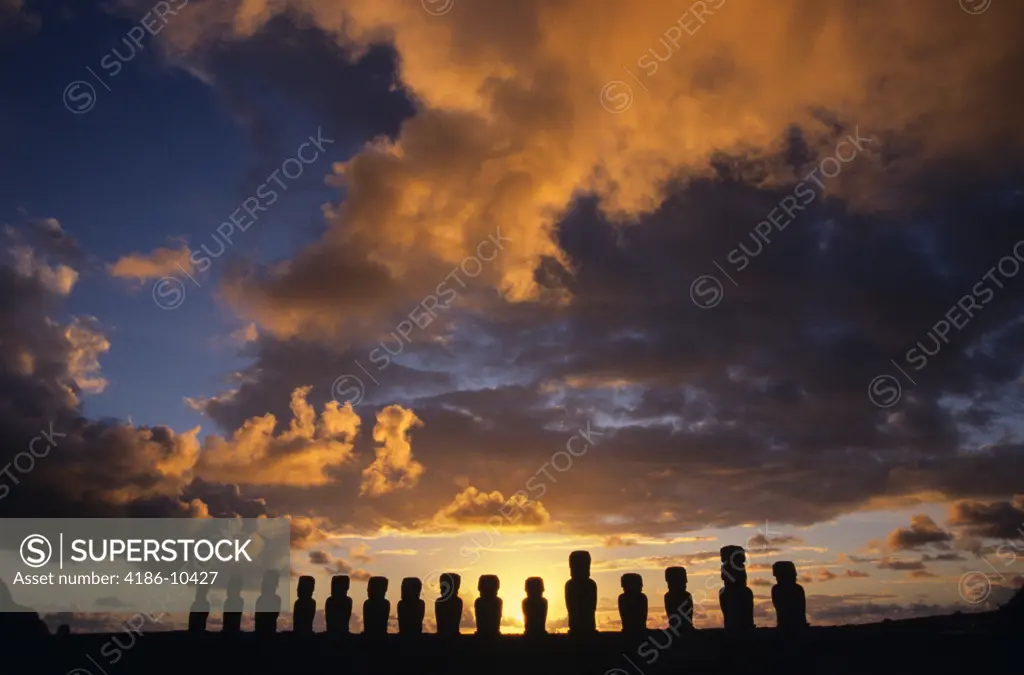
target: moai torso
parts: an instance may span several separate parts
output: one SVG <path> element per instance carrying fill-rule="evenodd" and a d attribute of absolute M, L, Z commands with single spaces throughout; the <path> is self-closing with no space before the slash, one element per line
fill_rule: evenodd
<path fill-rule="evenodd" d="M 256 600 L 255 627 L 256 633 L 264 635 L 276 633 L 278 619 L 281 607 L 281 598 L 276 593 L 279 577 L 276 572 L 267 572 L 264 576 L 261 588 L 261 594 Z"/>
<path fill-rule="evenodd" d="M 725 630 L 736 631 L 746 630 L 754 628 L 753 609 L 753 593 L 746 585 L 746 572 L 733 575 L 733 580 L 722 578 L 725 584 L 720 593 L 720 605 L 724 619 Z"/>
<path fill-rule="evenodd" d="M 345 575 L 337 575 L 332 578 L 331 595 L 325 603 L 325 611 L 326 629 L 328 633 L 337 635 L 349 633 L 349 627 L 352 610 L 352 600 L 347 594 L 350 587 L 350 578 Z"/>
<path fill-rule="evenodd" d="M 313 596 L 315 585 L 315 579 L 311 576 L 303 576 L 299 578 L 297 589 L 297 598 L 293 607 L 293 629 L 295 633 L 309 635 L 313 634 L 313 627 L 316 611 L 316 602 Z"/>
<path fill-rule="evenodd" d="M 388 580 L 384 577 L 371 577 L 368 583 L 368 599 L 364 602 L 363 609 L 364 634 L 377 636 L 386 635 L 388 631 L 388 622 L 390 614 L 390 602 L 385 598 L 388 586 Z"/>
<path fill-rule="evenodd" d="M 670 625 L 677 625 L 683 630 L 693 629 L 693 597 L 687 590 L 688 577 L 684 567 L 670 567 L 665 570 L 665 579 L 669 590 L 664 594 L 665 609 Z M 671 620 L 673 616 L 679 617 L 678 621 Z"/>
<path fill-rule="evenodd" d="M 244 609 L 244 602 L 241 596 L 241 592 L 243 581 L 240 576 L 235 575 L 230 578 L 227 585 L 227 597 L 223 606 L 222 631 L 226 633 L 239 633 L 241 629 L 241 625 L 242 613 Z"/>
<path fill-rule="evenodd" d="M 425 610 L 425 602 L 419 597 L 422 590 L 422 583 L 420 579 L 411 577 L 403 579 L 401 591 L 401 599 L 398 604 L 398 611 L 399 633 L 406 635 L 417 635 L 422 633 Z"/>
<path fill-rule="evenodd" d="M 622 628 L 622 632 L 641 632 L 645 630 L 648 616 L 648 601 L 646 595 L 642 591 L 642 577 L 638 574 L 626 574 L 622 576 L 621 583 L 623 590 L 618 599 L 618 605 Z"/>
<path fill-rule="evenodd" d="M 189 632 L 205 632 L 210 610 L 210 604 L 207 598 L 208 587 L 204 586 L 197 586 L 195 599 L 190 608 L 188 627 Z"/>
<path fill-rule="evenodd" d="M 546 634 L 546 622 L 548 610 L 548 600 L 543 597 L 544 587 L 543 580 L 538 577 L 532 577 L 526 580 L 527 597 L 522 601 L 522 608 L 525 624 L 525 635 L 541 635 Z"/>
<path fill-rule="evenodd" d="M 492 636 L 500 634 L 500 625 L 502 616 L 503 602 L 498 596 L 500 584 L 498 577 L 491 575 L 484 575 L 480 577 L 478 588 L 480 596 L 475 603 L 475 611 L 478 634 Z"/>
<path fill-rule="evenodd" d="M 570 554 L 570 567 L 571 577 L 565 586 L 565 601 L 568 612 L 569 634 L 584 634 L 596 632 L 596 621 L 597 589 L 596 584 L 590 577 L 590 567 L 591 561 L 590 554 L 585 551 L 576 551 Z"/>
<path fill-rule="evenodd" d="M 437 634 L 443 636 L 453 636 L 459 634 L 463 608 L 463 600 L 458 596 L 461 585 L 461 576 L 453 573 L 445 573 L 440 576 L 441 595 L 435 601 L 435 618 L 437 626 Z"/>
<path fill-rule="evenodd" d="M 722 567 L 722 578 L 724 585 L 719 594 L 720 606 L 723 613 L 725 629 L 732 631 L 741 631 L 754 628 L 753 611 L 753 593 L 747 586 L 747 575 L 745 567 L 746 559 L 744 548 L 737 546 L 731 545 L 720 548 Z"/>

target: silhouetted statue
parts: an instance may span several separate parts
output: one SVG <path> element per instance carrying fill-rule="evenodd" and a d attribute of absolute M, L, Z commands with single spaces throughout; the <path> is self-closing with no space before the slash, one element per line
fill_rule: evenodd
<path fill-rule="evenodd" d="M 207 598 L 209 587 L 206 585 L 196 585 L 195 598 L 190 608 L 188 627 L 189 632 L 196 633 L 201 633 L 206 631 L 206 626 L 210 611 L 210 604 Z"/>
<path fill-rule="evenodd" d="M 637 633 L 645 631 L 648 615 L 648 600 L 643 591 L 643 580 L 640 574 L 628 573 L 621 576 L 621 584 L 623 592 L 618 599 L 618 607 L 623 632 Z"/>
<path fill-rule="evenodd" d="M 735 564 L 736 560 L 745 560 L 745 555 L 740 555 L 732 550 L 727 558 L 725 548 L 738 549 L 743 552 L 738 546 L 728 546 L 722 549 L 722 561 L 729 560 L 733 563 L 726 563 L 722 564 L 722 581 L 725 585 L 718 593 L 718 599 L 727 631 L 746 631 L 754 628 L 754 592 L 746 586 L 746 570 L 744 566 Z"/>
<path fill-rule="evenodd" d="M 670 567 L 665 570 L 665 580 L 669 589 L 664 596 L 665 607 L 668 623 L 674 630 L 677 625 L 683 630 L 694 629 L 693 620 L 693 597 L 687 590 L 688 579 L 686 569 L 682 567 Z M 679 617 L 677 622 L 673 617 Z"/>
<path fill-rule="evenodd" d="M 346 575 L 334 575 L 331 581 L 331 594 L 325 604 L 325 611 L 326 629 L 329 634 L 338 635 L 349 634 L 349 627 L 352 611 L 352 599 L 347 595 L 350 588 L 350 578 Z"/>
<path fill-rule="evenodd" d="M 575 635 L 590 634 L 596 631 L 596 621 L 597 589 L 596 584 L 590 577 L 591 557 L 588 551 L 575 551 L 570 554 L 569 559 L 571 577 L 565 586 L 565 602 L 568 612 L 569 633 Z"/>
<path fill-rule="evenodd" d="M 233 575 L 229 580 L 227 586 L 227 596 L 223 606 L 222 631 L 226 633 L 239 633 L 241 629 L 241 624 L 242 614 L 244 607 L 244 602 L 241 596 L 241 591 L 243 583 L 242 577 L 238 575 Z"/>
<path fill-rule="evenodd" d="M 311 576 L 300 576 L 297 585 L 297 598 L 293 606 L 293 631 L 298 634 L 309 635 L 313 634 L 313 624 L 316 612 L 316 602 L 313 597 L 315 586 L 315 579 Z"/>
<path fill-rule="evenodd" d="M 500 585 L 499 578 L 495 575 L 483 575 L 479 577 L 478 588 L 480 596 L 475 602 L 475 612 L 477 627 L 477 634 L 482 635 L 494 636 L 500 634 L 500 625 L 502 616 L 503 602 L 498 596 Z"/>
<path fill-rule="evenodd" d="M 0 640 L 13 642 L 17 640 L 45 637 L 51 635 L 47 626 L 39 617 L 38 613 L 27 607 L 16 604 L 4 580 L 0 580 Z"/>
<path fill-rule="evenodd" d="M 398 613 L 399 633 L 405 635 L 418 635 L 422 633 L 425 610 L 425 603 L 420 597 L 422 589 L 422 581 L 415 577 L 409 577 L 402 580 L 400 600 L 398 604 Z"/>
<path fill-rule="evenodd" d="M 805 628 L 809 625 L 806 619 L 806 596 L 803 588 L 797 581 L 797 569 L 792 561 L 778 561 L 773 564 L 772 570 L 777 582 L 772 589 L 772 600 L 777 616 L 777 627 L 790 630 Z"/>
<path fill-rule="evenodd" d="M 526 580 L 525 587 L 527 596 L 522 603 L 522 610 L 524 618 L 526 635 L 546 635 L 546 621 L 548 610 L 548 600 L 543 597 L 544 589 L 543 579 L 539 577 L 531 577 Z"/>
<path fill-rule="evenodd" d="M 388 622 L 390 614 L 390 603 L 386 598 L 388 587 L 388 581 L 386 577 L 375 576 L 370 578 L 367 586 L 368 598 L 363 605 L 363 612 L 364 634 L 376 636 L 388 634 Z"/>
<path fill-rule="evenodd" d="M 280 579 L 278 571 L 266 571 L 263 576 L 261 587 L 261 595 L 257 598 L 255 616 L 255 632 L 260 635 L 271 635 L 276 633 L 278 619 L 281 607 L 281 598 L 276 593 Z"/>
<path fill-rule="evenodd" d="M 437 635 L 452 636 L 459 634 L 463 608 L 463 602 L 459 595 L 461 584 L 461 576 L 454 573 L 442 573 L 439 578 L 441 595 L 435 600 L 435 617 L 437 625 Z"/>

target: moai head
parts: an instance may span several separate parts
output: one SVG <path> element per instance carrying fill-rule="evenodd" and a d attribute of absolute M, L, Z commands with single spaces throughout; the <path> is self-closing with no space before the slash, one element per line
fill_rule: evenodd
<path fill-rule="evenodd" d="M 240 597 L 243 584 L 243 578 L 239 575 L 234 575 L 229 578 L 227 586 L 227 596 L 231 598 L 236 598 Z"/>
<path fill-rule="evenodd" d="M 388 587 L 388 581 L 387 577 L 377 576 L 369 578 L 367 586 L 368 598 L 374 600 L 381 600 L 385 599 Z"/>
<path fill-rule="evenodd" d="M 573 551 L 569 557 L 570 572 L 572 579 L 586 579 L 590 577 L 591 557 L 589 551 Z"/>
<path fill-rule="evenodd" d="M 204 584 L 200 584 L 196 586 L 195 595 L 195 602 L 206 602 L 209 590 L 209 586 Z"/>
<path fill-rule="evenodd" d="M 313 596 L 315 585 L 315 579 L 311 576 L 300 576 L 297 585 L 297 596 L 301 599 L 311 599 Z"/>
<path fill-rule="evenodd" d="M 526 579 L 525 588 L 528 597 L 533 598 L 537 598 L 542 597 L 544 590 L 544 583 L 542 578 L 538 577 L 531 577 Z"/>
<path fill-rule="evenodd" d="M 797 571 L 794 563 L 790 561 L 778 561 L 773 564 L 772 569 L 773 575 L 779 584 L 797 583 Z"/>
<path fill-rule="evenodd" d="M 407 577 L 402 580 L 401 587 L 401 600 L 419 600 L 422 589 L 422 582 L 419 578 L 413 577 Z"/>
<path fill-rule="evenodd" d="M 727 569 L 732 571 L 745 569 L 746 560 L 745 551 L 741 546 L 731 545 L 721 547 L 720 552 L 723 570 Z"/>
<path fill-rule="evenodd" d="M 685 591 L 688 583 L 687 574 L 685 567 L 670 567 L 665 569 L 665 580 L 670 591 Z"/>
<path fill-rule="evenodd" d="M 483 575 L 479 577 L 478 590 L 481 597 L 492 598 L 497 597 L 500 586 L 499 576 L 495 575 Z"/>
<path fill-rule="evenodd" d="M 439 580 L 440 590 L 440 599 L 447 600 L 458 596 L 461 585 L 461 577 L 458 573 L 441 573 Z"/>
<path fill-rule="evenodd" d="M 279 572 L 274 570 L 269 570 L 264 573 L 261 585 L 261 592 L 266 595 L 275 595 L 279 584 Z"/>
<path fill-rule="evenodd" d="M 347 575 L 336 575 L 332 577 L 331 584 L 331 595 L 339 597 L 346 596 L 350 588 L 350 577 Z"/>
<path fill-rule="evenodd" d="M 621 576 L 621 585 L 625 594 L 641 594 L 643 589 L 643 580 L 641 575 L 636 573 L 626 573 Z"/>

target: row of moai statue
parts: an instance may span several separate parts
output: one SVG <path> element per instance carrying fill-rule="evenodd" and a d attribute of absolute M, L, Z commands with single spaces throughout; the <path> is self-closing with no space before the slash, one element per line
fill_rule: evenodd
<path fill-rule="evenodd" d="M 747 587 L 746 554 L 741 546 L 726 546 L 721 549 L 723 587 L 718 594 L 726 630 L 739 632 L 755 628 L 753 592 Z M 571 636 L 596 633 L 597 585 L 591 577 L 591 556 L 586 550 L 570 553 L 570 578 L 565 585 L 565 601 L 568 612 L 568 628 Z M 777 582 L 771 591 L 779 628 L 792 629 L 807 627 L 805 590 L 797 582 L 797 572 L 794 563 L 783 560 L 772 565 Z M 632 572 L 621 576 L 622 593 L 617 600 L 623 633 L 635 633 L 647 630 L 648 606 L 641 575 Z M 464 603 L 459 596 L 461 576 L 447 572 L 440 577 L 442 596 L 434 602 L 438 636 L 459 635 Z M 478 635 L 499 635 L 503 609 L 498 576 L 482 574 L 477 585 L 480 596 L 474 605 Z M 687 590 L 687 573 L 685 567 L 670 567 L 664 570 L 668 591 L 664 596 L 665 609 L 671 625 L 674 616 L 682 629 L 693 629 L 693 597 Z M 397 611 L 399 635 L 422 635 L 425 609 L 420 578 L 403 578 Z M 377 576 L 368 579 L 368 598 L 363 604 L 363 633 L 369 635 L 386 635 L 392 604 L 387 600 L 388 578 Z M 332 577 L 331 594 L 324 606 L 327 634 L 348 634 L 353 602 L 349 595 L 350 577 L 340 575 Z M 525 583 L 526 597 L 522 604 L 526 635 L 545 635 L 548 610 L 543 579 L 531 576 Z M 276 594 L 279 581 L 276 571 L 265 574 L 260 595 L 256 602 L 255 631 L 262 634 L 276 633 L 281 600 Z M 297 597 L 293 609 L 293 632 L 312 635 L 317 605 L 313 595 L 316 581 L 310 576 L 301 576 L 297 585 Z M 223 633 L 239 633 L 242 613 L 241 579 L 230 580 L 223 615 Z M 190 614 L 189 631 L 204 632 L 210 611 L 206 586 L 200 586 Z"/>

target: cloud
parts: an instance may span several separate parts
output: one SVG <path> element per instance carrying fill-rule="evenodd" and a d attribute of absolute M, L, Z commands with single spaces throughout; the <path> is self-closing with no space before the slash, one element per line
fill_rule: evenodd
<path fill-rule="evenodd" d="M 767 537 L 762 533 L 757 533 L 747 540 L 746 547 L 751 550 L 763 549 L 769 547 L 780 547 L 789 544 L 799 544 L 803 543 L 803 539 L 794 535 L 780 535 L 773 537 Z"/>
<path fill-rule="evenodd" d="M 167 276 L 176 276 L 180 273 L 188 274 L 192 273 L 191 251 L 186 245 L 179 249 L 159 248 L 148 254 L 137 252 L 123 256 L 108 267 L 109 274 L 114 277 L 145 281 L 161 278 Z"/>
<path fill-rule="evenodd" d="M 425 470 L 424 466 L 413 458 L 409 433 L 412 428 L 423 425 L 422 421 L 410 410 L 392 404 L 377 414 L 377 423 L 373 431 L 374 442 L 380 444 L 376 449 L 376 457 L 372 464 L 363 471 L 360 493 L 378 497 L 399 489 L 406 489 L 414 487 Z"/>
<path fill-rule="evenodd" d="M 318 420 L 314 408 L 305 401 L 311 387 L 305 387 L 294 390 L 291 400 L 293 418 L 288 429 L 275 436 L 277 419 L 271 414 L 249 420 L 228 439 L 213 435 L 206 437 L 196 468 L 196 473 L 210 480 L 232 481 L 256 485 L 316 486 L 330 482 L 329 470 L 353 461 L 353 440 L 358 432 L 360 421 L 349 403 L 344 407 L 333 401 L 327 403 Z"/>
<path fill-rule="evenodd" d="M 488 525 L 496 516 L 501 522 L 501 527 L 539 527 L 550 523 L 550 515 L 540 502 L 528 500 L 523 494 L 515 494 L 507 500 L 498 490 L 490 493 L 482 492 L 470 485 L 449 503 L 435 514 L 432 520 L 433 524 L 442 526 L 459 525 Z"/>
<path fill-rule="evenodd" d="M 852 578 L 866 578 L 871 576 L 870 574 L 858 570 L 848 569 L 844 571 L 843 577 Z"/>
<path fill-rule="evenodd" d="M 915 550 L 927 545 L 946 544 L 953 540 L 953 535 L 943 530 L 928 516 L 924 514 L 912 515 L 910 528 L 897 528 L 890 533 L 886 540 L 886 547 L 898 551 Z"/>
<path fill-rule="evenodd" d="M 14 259 L 14 269 L 21 277 L 38 280 L 46 289 L 54 293 L 65 296 L 69 295 L 79 278 L 78 272 L 70 266 L 63 264 L 51 266 L 37 256 L 36 252 L 32 247 L 19 245 L 9 249 L 9 253 Z"/>
<path fill-rule="evenodd" d="M 255 322 L 250 321 L 247 325 L 237 330 L 232 332 L 230 336 L 232 340 L 238 344 L 244 345 L 256 341 L 259 337 L 259 332 Z"/>
<path fill-rule="evenodd" d="M 624 547 L 628 547 L 637 545 L 637 540 L 633 538 L 625 538 L 618 535 L 614 535 L 606 538 L 603 545 L 607 548 Z"/>
<path fill-rule="evenodd" d="M 925 570 L 925 566 L 922 560 L 911 561 L 909 560 L 896 560 L 888 558 L 883 558 L 876 566 L 877 569 L 904 571 L 918 571 Z"/>
<path fill-rule="evenodd" d="M 496 222 L 513 242 L 476 281 L 498 287 L 508 300 L 565 299 L 571 290 L 543 284 L 537 272 L 553 261 L 568 265 L 569 257 L 556 238 L 556 224 L 576 191 L 594 191 L 611 217 L 628 221 L 656 207 L 671 180 L 707 177 L 739 160 L 757 165 L 753 177 L 770 187 L 796 178 L 793 163 L 778 161 L 781 148 L 803 163 L 829 153 L 842 133 L 858 128 L 879 143 L 898 132 L 922 160 L 966 153 L 981 161 L 1005 139 L 1017 139 L 1015 121 L 1003 113 L 1017 97 L 1007 86 L 1021 48 L 1009 27 L 1022 9 L 1006 7 L 1006 21 L 965 22 L 961 12 L 925 12 L 880 2 L 837 2 L 810 12 L 796 0 L 775 3 L 767 10 L 709 1 L 699 29 L 677 49 L 664 36 L 681 21 L 680 12 L 654 0 L 624 5 L 573 0 L 553 8 L 536 0 L 495 11 L 488 7 L 461 7 L 438 21 L 420 7 L 398 0 L 216 3 L 198 1 L 160 36 L 178 62 L 214 68 L 217 49 L 262 46 L 262 53 L 285 50 L 273 40 L 287 18 L 301 17 L 312 27 L 311 44 L 330 38 L 356 59 L 384 40 L 398 52 L 400 81 L 418 105 L 395 138 L 379 138 L 335 169 L 334 181 L 345 189 L 346 201 L 328 212 L 329 232 L 289 264 L 274 265 L 266 274 L 230 282 L 229 301 L 281 336 L 315 332 L 327 336 L 345 336 L 373 304 L 413 303 L 484 242 Z M 839 177 L 833 189 L 874 208 L 890 201 L 893 184 L 910 182 L 912 161 L 895 161 L 883 170 L 878 155 Z M 605 87 L 622 77 L 618 90 L 635 85 L 622 72 L 624 64 L 634 76 L 652 81 L 622 114 L 609 114 Z M 369 291 L 362 299 L 352 291 L 355 284 Z M 812 36 L 836 34 L 844 38 L 822 41 Z M 799 143 L 791 143 L 795 126 L 803 132 Z M 345 312 L 323 312 L 326 307 L 346 307 Z M 652 50 L 672 54 L 653 60 Z M 331 284 L 317 283 L 329 271 Z"/>
<path fill-rule="evenodd" d="M 290 539 L 293 548 L 303 549 L 316 545 L 327 539 L 327 531 L 330 527 L 330 523 L 326 519 L 299 515 L 289 515 L 290 525 Z"/>
<path fill-rule="evenodd" d="M 369 553 L 370 548 L 364 541 L 350 548 L 349 553 L 353 559 L 362 564 L 367 564 L 373 561 L 374 559 Z"/>
<path fill-rule="evenodd" d="M 71 347 L 71 351 L 68 356 L 68 370 L 79 390 L 89 393 L 102 393 L 108 383 L 106 379 L 98 375 L 100 370 L 99 357 L 110 349 L 110 343 L 103 334 L 99 321 L 93 317 L 76 317 L 64 329 L 64 336 Z"/>
<path fill-rule="evenodd" d="M 332 575 L 349 575 L 353 581 L 362 582 L 368 581 L 372 575 L 365 570 L 355 568 L 343 559 L 335 556 L 329 552 L 321 550 L 314 550 L 309 552 L 308 559 L 311 564 L 323 566 L 324 571 Z"/>
<path fill-rule="evenodd" d="M 1024 535 L 1024 495 L 1016 495 L 1012 501 L 1003 501 L 985 502 L 977 500 L 959 500 L 951 505 L 948 525 L 963 527 L 970 536 L 1016 540 Z"/>

